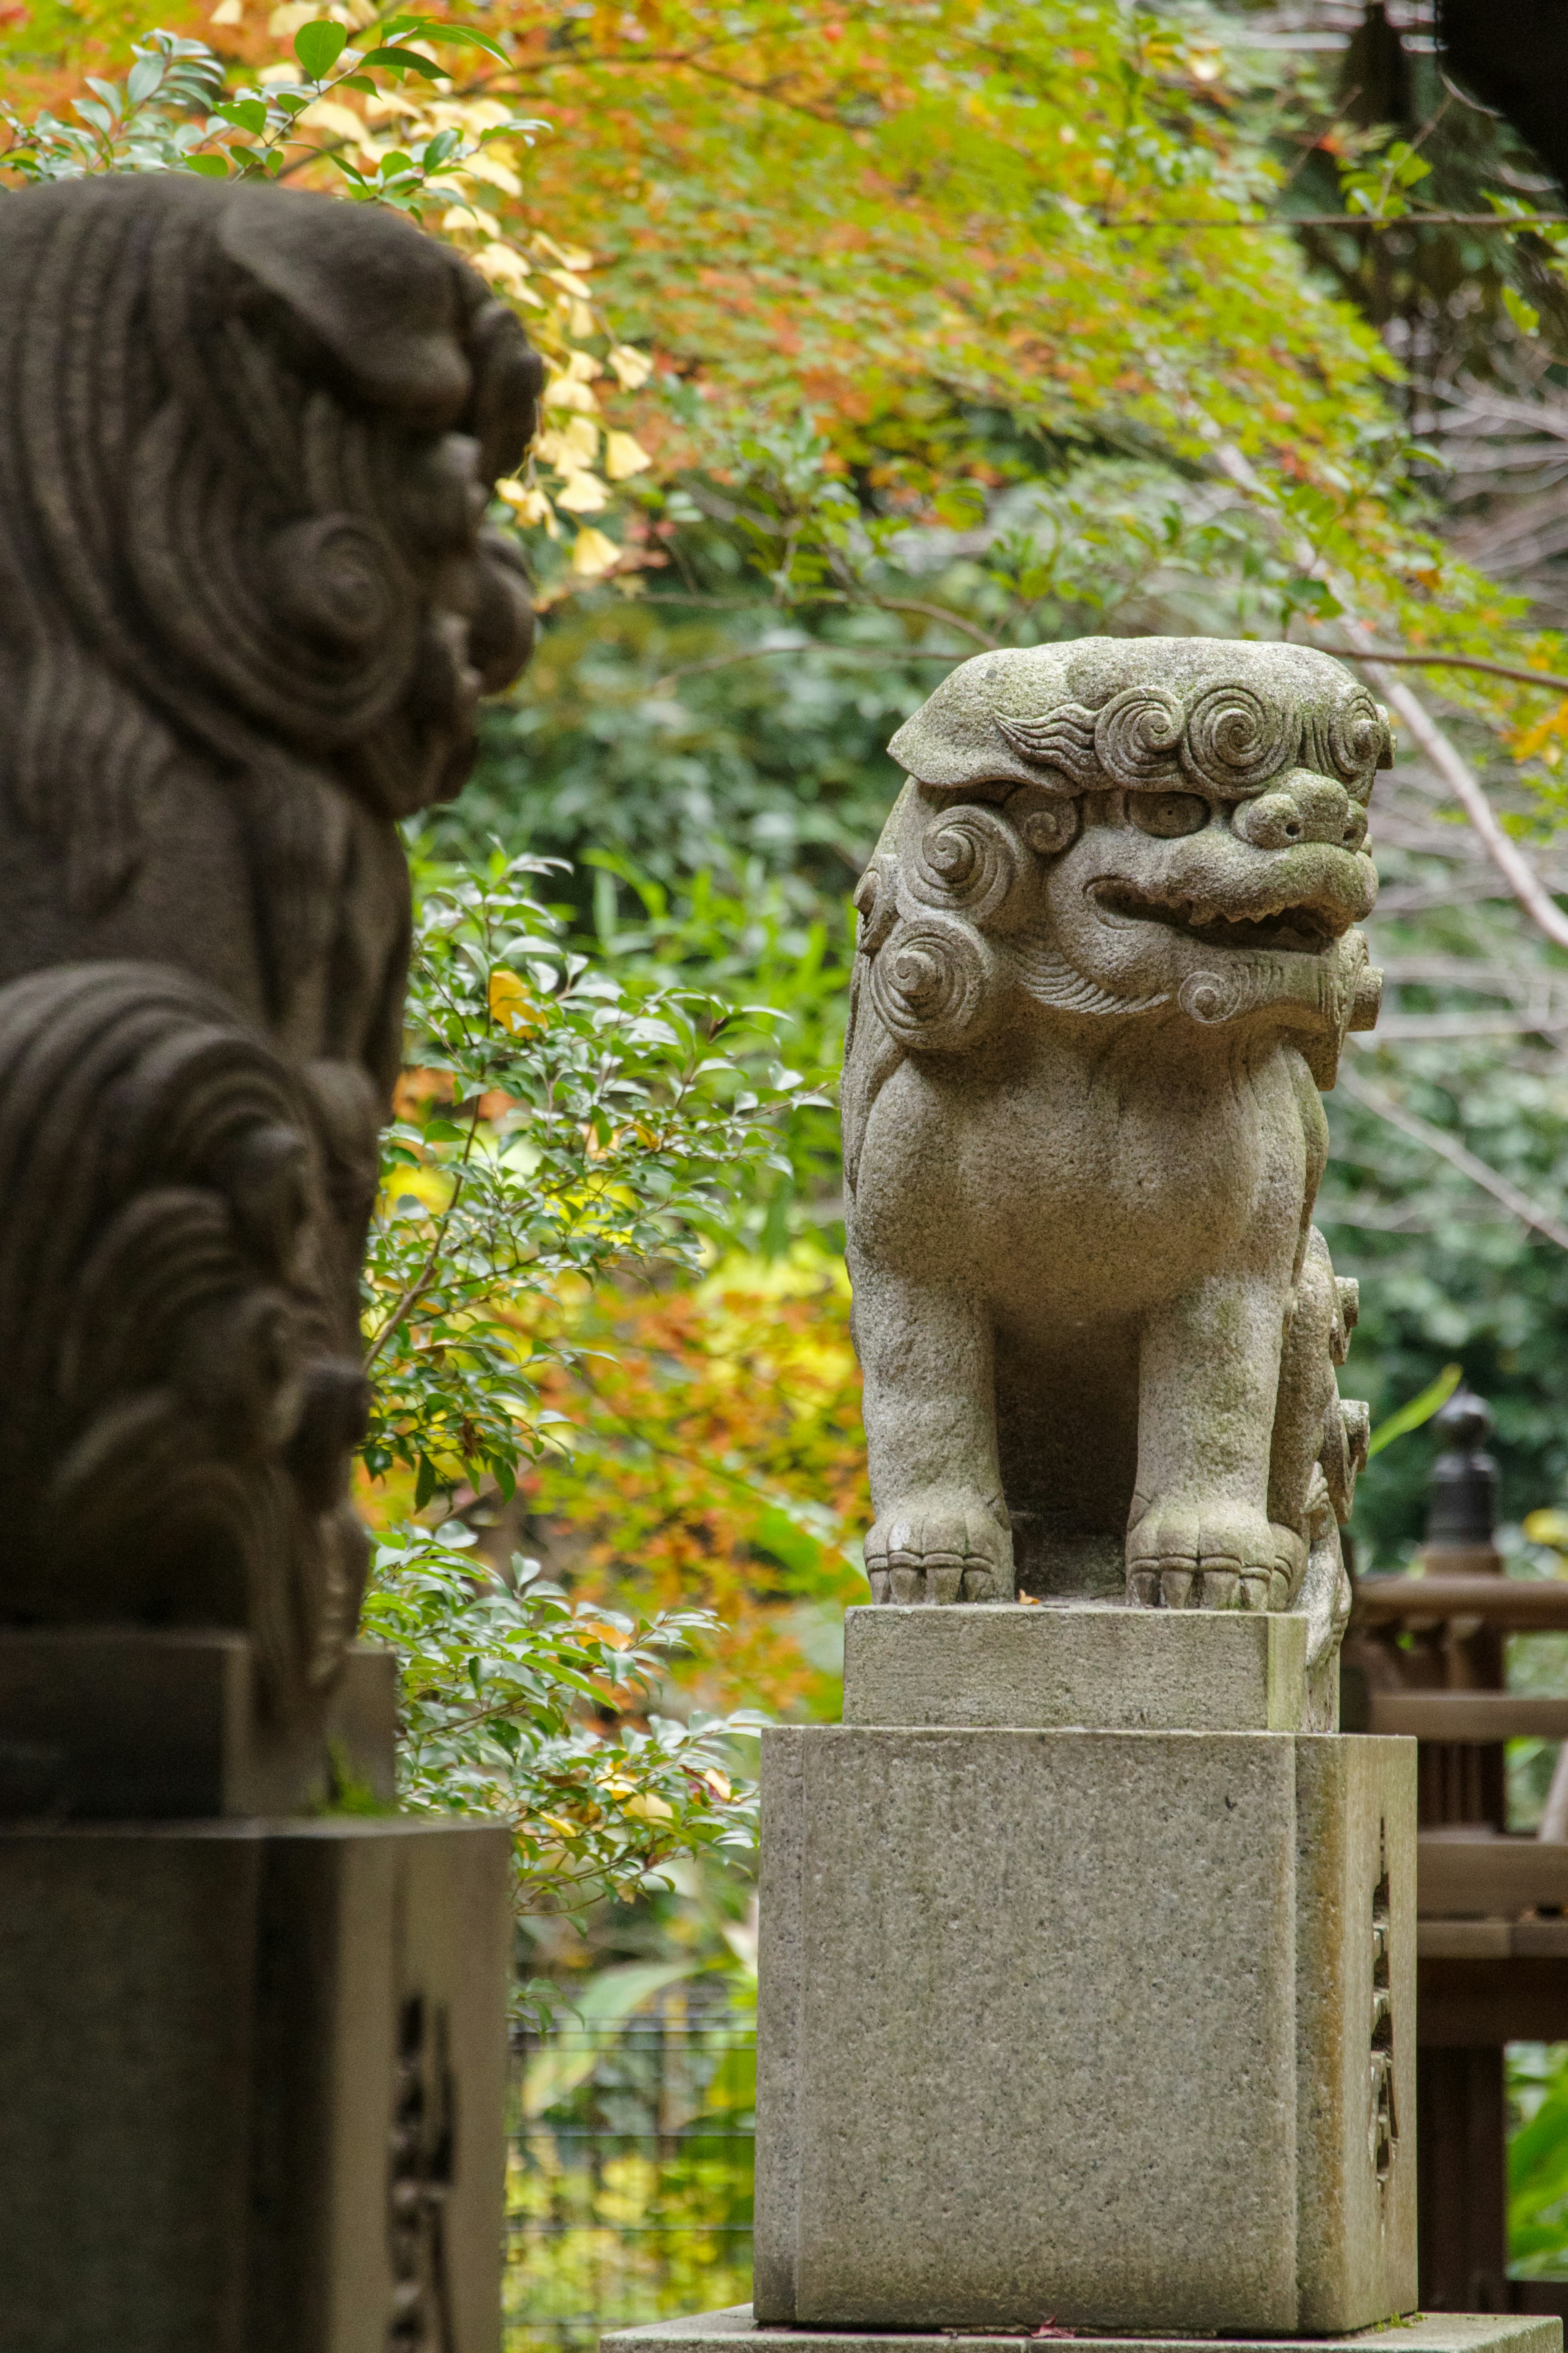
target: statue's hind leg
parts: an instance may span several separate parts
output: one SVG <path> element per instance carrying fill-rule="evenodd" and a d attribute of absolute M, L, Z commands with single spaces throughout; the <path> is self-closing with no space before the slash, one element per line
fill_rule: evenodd
<path fill-rule="evenodd" d="M 997 1462 L 991 1324 L 984 1304 L 956 1291 L 891 1276 L 858 1261 L 853 1264 L 856 1339 L 865 1378 L 864 1411 L 876 1522 L 866 1541 L 867 1567 L 875 1600 L 910 1603 L 1014 1599 L 1013 1555 Z"/>

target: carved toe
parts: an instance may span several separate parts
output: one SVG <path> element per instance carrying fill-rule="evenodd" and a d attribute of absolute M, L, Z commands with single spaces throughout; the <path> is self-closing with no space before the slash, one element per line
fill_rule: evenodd
<path fill-rule="evenodd" d="M 992 1600 L 1011 1596 L 1013 1586 L 1011 1539 L 999 1502 L 994 1507 L 982 1497 L 947 1492 L 934 1494 L 927 1504 L 917 1497 L 881 1514 L 866 1539 L 866 1563 L 873 1600 L 908 1606 L 925 1604 L 946 1606 L 963 1600 Z"/>

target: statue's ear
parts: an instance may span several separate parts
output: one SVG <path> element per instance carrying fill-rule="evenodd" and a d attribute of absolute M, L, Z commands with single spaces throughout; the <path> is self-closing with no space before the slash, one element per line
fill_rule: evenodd
<path fill-rule="evenodd" d="M 224 253 L 310 330 L 359 395 L 417 425 L 439 429 L 457 423 L 468 402 L 472 378 L 464 350 L 468 307 L 462 266 L 431 239 L 384 209 L 272 186 L 246 185 L 233 190 L 217 228 Z"/>

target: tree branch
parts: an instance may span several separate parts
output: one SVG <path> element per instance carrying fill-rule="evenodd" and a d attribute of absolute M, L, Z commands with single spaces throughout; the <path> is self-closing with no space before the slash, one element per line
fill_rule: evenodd
<path fill-rule="evenodd" d="M 1357 1102 L 1405 1134 L 1443 1158 L 1543 1237 L 1568 1250 L 1568 1225 L 1542 1208 L 1447 1132 L 1425 1120 L 1375 1085 L 1342 1065 L 1338 1083 Z"/>
<path fill-rule="evenodd" d="M 1358 651 L 1337 644 L 1315 649 L 1338 658 L 1364 665 L 1370 663 L 1471 670 L 1568 694 L 1568 677 L 1499 662 L 1489 659 L 1405 651 Z"/>

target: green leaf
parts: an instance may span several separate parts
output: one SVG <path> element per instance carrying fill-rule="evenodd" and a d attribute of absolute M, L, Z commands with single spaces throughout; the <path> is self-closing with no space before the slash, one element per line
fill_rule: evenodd
<path fill-rule="evenodd" d="M 185 159 L 185 169 L 203 177 L 216 179 L 228 177 L 228 164 L 221 153 L 210 151 L 190 155 Z"/>
<path fill-rule="evenodd" d="M 132 67 L 127 79 L 126 94 L 132 108 L 141 107 L 158 89 L 163 79 L 166 66 L 161 57 L 140 57 Z"/>
<path fill-rule="evenodd" d="M 293 51 L 305 73 L 312 81 L 321 81 L 334 64 L 347 44 L 348 35 L 345 27 L 329 19 L 318 19 L 301 26 L 294 36 Z"/>
<path fill-rule="evenodd" d="M 1372 1431 L 1368 1445 L 1369 1459 L 1401 1436 L 1424 1424 L 1443 1407 L 1458 1388 L 1462 1377 L 1462 1367 L 1456 1363 L 1447 1366 L 1435 1381 Z"/>
<path fill-rule="evenodd" d="M 1540 326 L 1540 312 L 1511 287 L 1505 286 L 1502 290 L 1502 301 L 1508 315 L 1519 332 L 1527 337 L 1535 337 Z"/>
<path fill-rule="evenodd" d="M 379 66 L 396 75 L 414 72 L 427 79 L 436 80 L 448 79 L 445 69 L 416 52 L 395 47 L 384 46 L 368 52 L 361 62 L 366 67 Z"/>
<path fill-rule="evenodd" d="M 264 101 L 253 99 L 239 99 L 219 104 L 213 111 L 218 117 L 243 131 L 258 136 L 265 133 L 268 124 L 268 109 Z"/>

